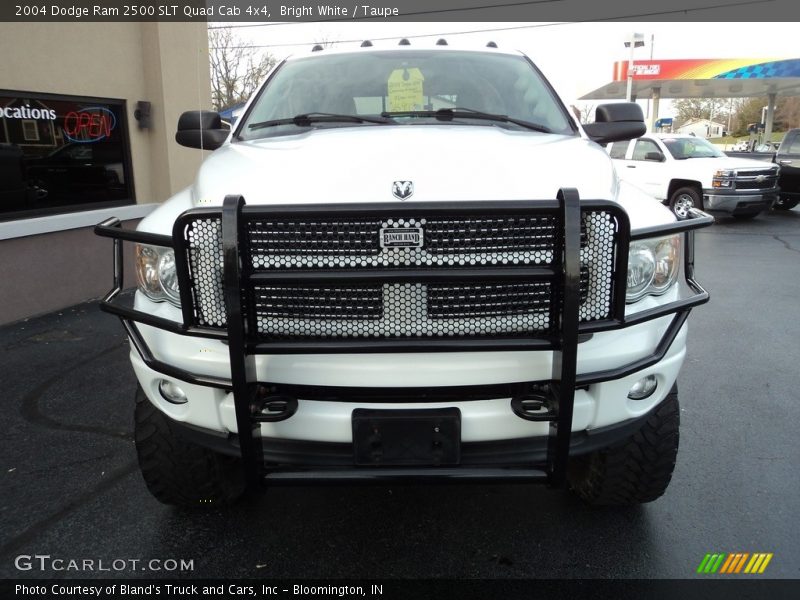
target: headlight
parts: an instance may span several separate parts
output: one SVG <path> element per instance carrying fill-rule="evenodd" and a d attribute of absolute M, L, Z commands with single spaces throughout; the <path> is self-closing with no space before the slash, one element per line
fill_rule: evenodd
<path fill-rule="evenodd" d="M 680 239 L 678 235 L 660 240 L 655 247 L 655 271 L 651 287 L 652 293 L 659 294 L 663 293 L 676 282 L 680 258 Z"/>
<path fill-rule="evenodd" d="M 633 243 L 630 248 L 627 278 L 627 284 L 626 301 L 631 302 L 636 301 L 646 295 L 647 291 L 653 280 L 655 272 L 655 257 L 653 251 L 647 246 L 643 244 Z"/>
<path fill-rule="evenodd" d="M 680 262 L 681 248 L 680 235 L 634 242 L 630 245 L 627 279 L 626 302 L 631 303 L 637 301 L 647 295 L 659 295 L 665 293 L 677 280 Z"/>
<path fill-rule="evenodd" d="M 180 295 L 174 253 L 172 249 L 156 246 L 136 244 L 136 272 L 139 289 L 150 299 L 156 301 L 167 301 L 176 306 L 180 306 Z"/>
<path fill-rule="evenodd" d="M 723 187 L 731 187 L 736 175 L 736 170 L 723 169 L 715 171 L 714 176 L 712 182 L 712 187 L 716 188 Z"/>

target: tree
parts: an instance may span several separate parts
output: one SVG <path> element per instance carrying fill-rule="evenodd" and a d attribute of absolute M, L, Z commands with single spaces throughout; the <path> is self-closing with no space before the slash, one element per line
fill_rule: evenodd
<path fill-rule="evenodd" d="M 732 129 L 736 135 L 748 135 L 748 125 L 761 123 L 764 109 L 768 102 L 767 97 L 762 96 L 738 100 L 735 106 Z M 783 131 L 800 126 L 800 96 L 778 98 L 776 105 L 773 123 L 773 131 Z"/>
<path fill-rule="evenodd" d="M 748 126 L 751 124 L 756 124 L 761 122 L 762 110 L 766 103 L 766 98 L 762 97 L 755 97 L 741 99 L 735 104 L 734 115 L 732 121 L 732 128 L 735 135 L 742 136 L 748 134 Z"/>
<path fill-rule="evenodd" d="M 800 128 L 800 96 L 793 96 L 780 98 L 777 103 L 775 117 L 776 129 L 785 130 L 796 128 Z"/>
<path fill-rule="evenodd" d="M 691 119 L 712 119 L 719 123 L 727 124 L 728 114 L 728 105 L 726 100 L 700 98 L 688 98 L 673 101 L 673 108 L 676 112 L 675 121 L 677 127 L 681 126 Z"/>
<path fill-rule="evenodd" d="M 570 109 L 577 118 L 581 124 L 587 124 L 595 122 L 595 110 L 598 104 L 583 101 L 583 102 L 580 101 L 575 104 L 569 106 Z"/>
<path fill-rule="evenodd" d="M 245 46 L 239 39 L 234 36 L 230 28 L 209 29 L 209 42 L 212 92 L 212 104 L 216 110 L 221 111 L 247 100 L 257 88 L 277 61 L 275 57 L 268 53 L 259 54 L 256 49 Z"/>

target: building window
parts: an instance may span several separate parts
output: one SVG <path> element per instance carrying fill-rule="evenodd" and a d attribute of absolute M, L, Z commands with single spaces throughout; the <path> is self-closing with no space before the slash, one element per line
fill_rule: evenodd
<path fill-rule="evenodd" d="M 87 210 L 134 203 L 129 141 L 124 101 L 118 100 L 23 92 L 0 91 L 0 220 L 18 219 L 49 214 Z"/>
<path fill-rule="evenodd" d="M 26 120 L 22 122 L 23 136 L 25 141 L 32 141 L 39 142 L 39 137 L 38 128 L 36 122 L 32 120 Z"/>

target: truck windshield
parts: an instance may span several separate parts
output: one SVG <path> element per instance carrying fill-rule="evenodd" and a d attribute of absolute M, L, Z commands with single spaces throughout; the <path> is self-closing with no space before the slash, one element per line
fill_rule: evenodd
<path fill-rule="evenodd" d="M 576 131 L 564 107 L 535 68 L 523 56 L 478 52 L 435 50 L 392 50 L 314 56 L 287 61 L 279 68 L 259 95 L 238 131 L 238 140 L 290 134 L 321 127 L 357 127 L 383 125 L 452 125 L 497 126 L 516 130 L 574 135 Z"/>
<path fill-rule="evenodd" d="M 696 158 L 723 157 L 725 155 L 708 141 L 700 138 L 670 138 L 661 140 L 673 157 L 677 160 Z"/>

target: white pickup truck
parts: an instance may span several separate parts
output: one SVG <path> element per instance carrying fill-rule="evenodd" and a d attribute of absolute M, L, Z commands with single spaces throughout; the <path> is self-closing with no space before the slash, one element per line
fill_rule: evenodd
<path fill-rule="evenodd" d="M 705 210 L 726 212 L 737 218 L 751 218 L 770 208 L 778 197 L 778 167 L 755 160 L 729 157 L 705 139 L 687 135 L 669 134 L 651 134 L 635 140 L 616 142 L 610 146 L 609 153 L 615 164 L 619 177 L 667 204 L 681 220 L 686 218 L 691 208 L 697 207 Z"/>
<path fill-rule="evenodd" d="M 215 150 L 204 162 L 193 185 L 167 201 L 129 232 L 114 218 L 97 226 L 96 233 L 114 239 L 115 284 L 100 306 L 121 318 L 131 341 L 130 358 L 139 384 L 135 406 L 136 445 L 145 482 L 154 496 L 165 503 L 198 507 L 234 501 L 249 487 L 296 483 L 430 480 L 567 483 L 590 504 L 623 505 L 651 501 L 665 493 L 677 454 L 679 413 L 676 381 L 686 353 L 686 321 L 691 308 L 709 299 L 693 275 L 693 232 L 714 220 L 698 210 L 680 223 L 668 210 L 617 177 L 603 144 L 644 134 L 641 109 L 633 103 L 599 106 L 594 124 L 581 126 L 526 55 L 493 47 L 460 50 L 444 44 L 412 47 L 405 39 L 396 47 L 314 51 L 282 61 L 251 100 L 232 132 L 223 128 L 218 113 L 195 111 L 182 114 L 175 139 L 185 146 Z M 138 285 L 132 307 L 121 293 L 124 242 L 134 242 Z"/>

